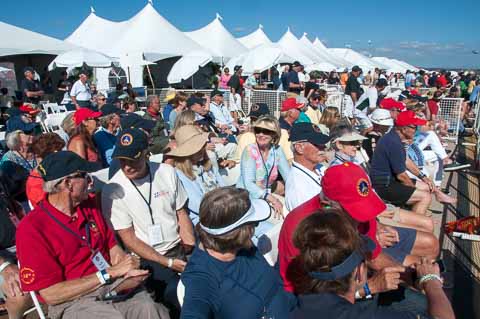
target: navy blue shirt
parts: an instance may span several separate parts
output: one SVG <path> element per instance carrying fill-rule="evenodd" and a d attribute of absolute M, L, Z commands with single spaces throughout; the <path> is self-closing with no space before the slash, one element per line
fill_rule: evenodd
<path fill-rule="evenodd" d="M 105 129 L 102 128 L 93 135 L 93 139 L 97 147 L 99 153 L 101 157 L 103 167 L 109 167 L 111 162 L 116 140 L 116 135 L 112 134 Z"/>
<path fill-rule="evenodd" d="M 267 263 L 263 256 L 255 249 L 239 252 L 234 260 L 229 262 L 224 262 L 212 257 L 205 251 L 196 247 L 185 269 L 181 276 L 181 280 L 185 287 L 185 295 L 181 315 L 181 319 L 193 318 L 218 319 L 222 318 L 229 319 L 261 318 L 265 310 L 267 317 L 272 317 L 276 319 L 287 319 L 295 303 L 295 298 L 284 290 L 279 273 Z"/>
<path fill-rule="evenodd" d="M 385 177 L 394 178 L 398 175 L 406 171 L 406 153 L 400 137 L 393 127 L 390 132 L 386 134 L 379 140 L 374 152 L 371 162 L 370 175 L 373 179 L 376 177 Z"/>
<path fill-rule="evenodd" d="M 291 314 L 290 319 L 314 319 L 319 318 L 352 319 L 407 319 L 426 318 L 421 316 L 417 318 L 417 314 L 408 312 L 399 312 L 383 307 L 378 307 L 374 306 L 368 307 L 361 307 L 361 305 L 352 304 L 344 298 L 332 293 L 320 293 L 316 294 L 304 295 L 299 296 L 299 306 Z"/>
<path fill-rule="evenodd" d="M 289 92 L 293 92 L 299 94 L 300 94 L 301 90 L 301 88 L 289 88 L 290 83 L 299 84 L 301 84 L 300 83 L 297 71 L 292 70 L 288 73 L 286 81 L 287 82 L 287 86 L 286 90 Z"/>
<path fill-rule="evenodd" d="M 279 125 L 281 129 L 286 129 L 284 130 L 290 131 L 292 127 L 292 125 L 291 125 L 282 117 L 280 117 L 279 121 Z"/>

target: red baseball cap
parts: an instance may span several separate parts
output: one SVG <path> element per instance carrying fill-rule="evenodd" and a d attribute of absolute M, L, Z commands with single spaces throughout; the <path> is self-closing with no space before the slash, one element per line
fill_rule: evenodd
<path fill-rule="evenodd" d="M 408 111 L 402 112 L 397 116 L 397 117 L 395 121 L 395 125 L 400 127 L 403 126 L 413 125 L 420 126 L 425 125 L 428 121 L 417 116 L 415 112 L 411 110 L 406 110 Z"/>
<path fill-rule="evenodd" d="M 24 104 L 20 106 L 19 109 L 22 113 L 27 113 L 31 115 L 34 115 L 39 113 L 42 111 L 39 109 L 33 108 L 32 106 L 27 104 Z"/>
<path fill-rule="evenodd" d="M 416 96 L 420 96 L 419 92 L 417 90 L 413 89 L 411 91 L 410 89 L 410 94 Z"/>
<path fill-rule="evenodd" d="M 75 113 L 73 117 L 76 125 L 78 126 L 79 125 L 85 120 L 91 118 L 97 118 L 103 115 L 101 114 L 103 113 L 90 110 L 92 109 L 86 108 L 79 108 Z"/>
<path fill-rule="evenodd" d="M 304 103 L 298 103 L 296 98 L 292 97 L 293 98 L 288 98 L 282 102 L 281 112 L 285 112 L 291 109 L 296 109 L 300 108 L 304 106 Z"/>
<path fill-rule="evenodd" d="M 359 222 L 366 222 L 374 219 L 387 208 L 385 204 L 375 192 L 373 189 L 369 178 L 361 167 L 351 162 L 345 162 L 345 163 L 331 167 L 327 170 L 321 182 L 323 192 L 328 199 L 338 202 L 347 213 L 354 219 Z"/>
<path fill-rule="evenodd" d="M 403 103 L 396 100 L 392 98 L 384 98 L 380 103 L 381 108 L 385 109 L 390 110 L 395 108 L 401 111 L 405 110 L 406 108 L 406 107 Z"/>

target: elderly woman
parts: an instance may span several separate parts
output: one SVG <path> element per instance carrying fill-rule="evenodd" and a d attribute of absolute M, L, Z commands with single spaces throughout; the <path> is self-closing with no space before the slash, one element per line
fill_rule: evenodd
<path fill-rule="evenodd" d="M 209 134 L 192 125 L 186 125 L 178 129 L 175 134 L 176 148 L 171 151 L 167 155 L 173 158 L 174 163 L 176 170 L 178 176 L 188 194 L 188 207 L 190 218 L 195 226 L 198 223 L 200 203 L 206 193 L 219 187 L 225 186 L 223 180 L 218 171 L 218 169 L 214 168 L 207 154 L 207 144 L 209 141 Z"/>
<path fill-rule="evenodd" d="M 48 154 L 60 151 L 64 148 L 65 144 L 64 140 L 56 133 L 45 133 L 34 138 L 31 149 L 35 155 L 39 164 Z M 45 194 L 43 190 L 43 181 L 36 167 L 36 168 L 31 171 L 26 183 L 26 194 L 28 199 L 33 207 L 36 207 L 39 202 L 44 198 Z"/>
<path fill-rule="evenodd" d="M 367 281 L 367 266 L 366 262 L 375 246 L 371 240 L 358 234 L 357 229 L 342 211 L 330 211 L 312 214 L 301 222 L 294 233 L 294 245 L 300 250 L 300 254 L 294 261 L 296 279 L 294 281 L 296 290 L 299 294 L 299 307 L 292 313 L 290 318 L 299 319 L 309 319 L 318 318 L 320 312 L 324 318 L 355 318 L 359 319 L 376 318 L 424 318 L 423 313 L 419 313 L 414 309 L 407 312 L 396 311 L 388 306 L 374 307 L 354 307 L 358 288 L 364 286 Z M 416 272 L 419 279 L 419 288 L 425 292 L 428 303 L 428 313 L 429 317 L 450 319 L 455 317 L 451 305 L 442 288 L 439 267 L 434 260 L 423 259 L 416 266 Z"/>
<path fill-rule="evenodd" d="M 253 245 L 251 240 L 256 223 L 269 218 L 270 212 L 270 207 L 264 200 L 254 199 L 250 200 L 248 192 L 244 190 L 230 187 L 225 187 L 206 194 L 200 205 L 200 221 L 196 227 L 200 243 L 195 249 L 180 279 L 186 288 L 181 317 L 182 319 L 193 318 L 226 318 L 231 319 L 242 318 L 288 318 L 291 307 L 293 297 L 283 290 L 282 284 L 278 272 L 271 268 L 263 257 Z"/>
<path fill-rule="evenodd" d="M 276 187 L 276 183 L 279 173 L 286 182 L 290 167 L 283 151 L 278 145 L 281 134 L 279 123 L 275 118 L 268 116 L 261 116 L 253 125 L 253 129 L 255 136 L 255 143 L 249 145 L 244 149 L 241 159 L 241 175 L 236 187 L 247 189 L 252 198 L 263 198 L 274 208 L 276 217 L 281 217 L 283 210 L 283 205 L 278 198 L 272 195 Z"/>
<path fill-rule="evenodd" d="M 31 148 L 33 139 L 32 132 L 19 130 L 14 131 L 9 133 L 6 137 L 6 143 L 9 150 L 8 152 L 4 154 L 0 161 L 0 167 L 4 165 L 4 163 L 8 161 L 13 162 L 23 167 L 29 172 L 35 168 L 38 163 L 34 153 L 32 152 Z"/>
<path fill-rule="evenodd" d="M 112 160 L 112 156 L 116 140 L 117 134 L 120 128 L 120 114 L 124 112 L 115 106 L 113 105 L 106 105 L 101 109 L 102 116 L 100 119 L 100 128 L 95 132 L 93 136 L 93 140 L 97 148 L 101 158 L 103 167 L 109 167 Z"/>
<path fill-rule="evenodd" d="M 345 162 L 353 162 L 361 166 L 364 166 L 365 160 L 363 157 L 361 152 L 358 152 L 362 143 L 366 138 L 358 133 L 349 126 L 336 126 L 331 132 L 330 137 L 332 138 L 331 145 L 335 152 L 334 157 L 329 164 L 330 167 L 343 164 Z"/>
<path fill-rule="evenodd" d="M 74 132 L 67 145 L 67 149 L 76 153 L 81 157 L 90 162 L 100 162 L 98 151 L 93 141 L 93 137 L 98 125 L 98 118 L 103 114 L 100 112 L 95 112 L 87 108 L 80 108 L 75 113 L 73 117 L 76 127 Z"/>

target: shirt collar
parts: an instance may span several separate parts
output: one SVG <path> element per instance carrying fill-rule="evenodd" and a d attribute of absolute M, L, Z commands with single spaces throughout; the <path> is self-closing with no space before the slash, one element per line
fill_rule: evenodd
<path fill-rule="evenodd" d="M 293 160 L 292 165 L 297 167 L 298 168 L 299 168 L 312 177 L 317 180 L 320 181 L 320 173 L 318 170 L 314 170 L 319 174 L 317 174 L 313 171 L 307 168 L 299 163 Z"/>
<path fill-rule="evenodd" d="M 84 214 L 81 213 L 81 209 L 79 204 L 76 210 L 76 215 L 75 215 L 71 217 L 58 210 L 58 209 L 51 204 L 49 203 L 47 195 L 45 195 L 44 199 L 42 202 L 44 208 L 62 223 L 66 225 L 70 224 L 75 223 L 78 225 L 82 225 L 85 220 Z M 50 218 L 47 215 L 46 218 Z"/>

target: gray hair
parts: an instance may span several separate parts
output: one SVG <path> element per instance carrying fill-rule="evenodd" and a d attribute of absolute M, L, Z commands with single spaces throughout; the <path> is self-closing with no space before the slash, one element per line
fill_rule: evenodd
<path fill-rule="evenodd" d="M 59 193 L 62 189 L 60 188 L 60 184 L 63 180 L 72 176 L 74 176 L 78 173 L 76 172 L 73 173 L 68 175 L 54 180 L 48 181 L 44 181 L 42 187 L 44 192 L 50 194 L 55 194 Z"/>
<path fill-rule="evenodd" d="M 117 114 L 113 113 L 111 114 L 110 114 L 100 117 L 100 124 L 103 128 L 107 129 L 109 124 L 116 115 Z"/>
<path fill-rule="evenodd" d="M 155 95 L 149 95 L 146 100 L 146 105 L 147 107 L 151 105 L 155 99 L 160 99 L 159 96 Z"/>
<path fill-rule="evenodd" d="M 20 134 L 21 134 L 24 132 L 20 130 L 16 130 L 12 132 L 11 132 L 6 135 L 6 144 L 9 149 L 13 151 L 14 151 L 18 150 L 21 142 L 20 138 Z"/>

